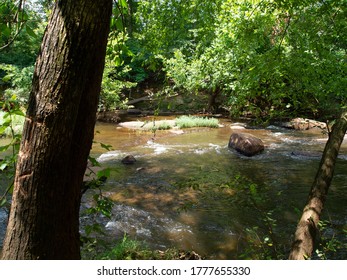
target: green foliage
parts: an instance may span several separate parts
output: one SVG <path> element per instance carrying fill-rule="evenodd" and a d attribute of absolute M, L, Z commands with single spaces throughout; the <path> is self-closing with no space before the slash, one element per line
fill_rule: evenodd
<path fill-rule="evenodd" d="M 123 239 L 111 249 L 97 256 L 97 259 L 106 260 L 146 260 L 155 259 L 155 252 L 152 251 L 145 248 L 144 245 L 137 241 L 129 239 L 125 234 Z"/>
<path fill-rule="evenodd" d="M 106 53 L 106 60 L 102 83 L 102 87 L 99 105 L 99 110 L 125 109 L 129 107 L 126 104 L 128 100 L 125 94 L 138 84 L 146 78 L 146 74 L 143 68 L 138 65 L 142 61 L 138 59 L 136 54 L 138 46 L 134 40 L 129 40 L 128 32 L 125 25 L 126 20 L 125 15 L 128 11 L 129 7 L 127 6 L 126 1 L 122 1 L 116 5 L 117 9 L 114 9 L 111 25 L 111 30 L 109 37 Z"/>
<path fill-rule="evenodd" d="M 204 127 L 217 128 L 219 125 L 218 119 L 214 118 L 203 117 L 193 116 L 188 116 L 184 115 L 177 118 L 173 121 L 162 120 L 158 121 L 154 119 L 152 120 L 154 121 L 147 121 L 140 127 L 146 130 L 150 130 L 154 132 L 158 130 L 166 130 L 170 129 L 174 127 L 183 128 Z"/>
<path fill-rule="evenodd" d="M 190 188 L 198 192 L 199 201 L 187 201 L 177 210 L 180 211 L 238 211 L 241 209 L 242 213 L 248 213 L 242 221 L 238 251 L 238 257 L 241 259 L 282 259 L 286 258 L 286 252 L 291 245 L 289 236 L 290 232 L 283 231 L 283 226 L 280 221 L 276 218 L 285 206 L 277 206 L 274 210 L 272 200 L 274 196 L 280 201 L 282 193 L 274 194 L 270 188 L 256 184 L 251 180 L 239 174 L 234 175 L 233 177 L 226 181 L 218 179 L 212 180 L 213 172 L 205 174 L 208 180 L 201 180 L 201 177 L 205 175 L 201 172 L 199 178 L 193 178 L 187 179 L 177 184 L 177 188 Z M 218 203 L 223 200 L 224 204 L 229 203 L 230 209 L 221 208 Z M 209 204 L 203 202 L 206 197 Z M 215 198 L 215 203 L 211 202 L 211 198 Z M 288 224 L 284 227 L 288 230 Z M 215 173 L 218 174 L 218 169 Z"/>
<path fill-rule="evenodd" d="M 223 188 L 230 188 L 236 191 L 230 199 L 230 203 L 235 203 L 242 206 L 244 211 L 250 211 L 257 220 L 256 225 L 252 226 L 245 225 L 245 229 L 243 233 L 243 237 L 245 244 L 240 251 L 240 259 L 281 259 L 285 258 L 286 249 L 291 245 L 285 242 L 288 238 L 285 233 L 280 232 L 278 222 L 274 214 L 281 211 L 281 207 L 277 207 L 276 209 L 271 208 L 271 199 L 272 195 L 270 190 L 263 186 L 259 186 L 244 176 L 237 175 L 231 180 L 220 187 Z M 280 200 L 281 193 L 277 193 L 276 195 Z"/>
<path fill-rule="evenodd" d="M 343 34 L 346 29 L 345 15 L 346 7 L 346 1 L 325 1 L 321 6 L 312 1 L 294 2 L 252 1 L 231 1 L 225 0 L 221 7 L 214 31 L 215 37 L 207 47 L 193 55 L 185 55 L 181 49 L 177 49 L 172 57 L 164 60 L 165 69 L 169 78 L 178 86 L 188 91 L 201 92 L 207 91 L 211 93 L 220 91 L 229 98 L 229 109 L 234 116 L 249 112 L 258 117 L 277 117 L 301 114 L 309 116 L 320 116 L 330 112 L 332 107 L 337 109 L 346 102 L 346 96 L 344 90 L 346 86 L 346 66 L 344 61 L 346 41 Z"/>
<path fill-rule="evenodd" d="M 0 106 L 2 109 L 0 112 L 0 136 L 6 136 L 10 138 L 10 144 L 0 148 L 2 152 L 15 145 L 16 150 L 21 138 L 22 127 L 24 122 L 25 116 L 24 112 L 22 111 L 16 96 L 13 96 L 9 99 L 4 99 L 0 100 Z"/>
<path fill-rule="evenodd" d="M 231 189 L 236 192 L 229 198 L 231 204 L 242 205 L 243 211 L 251 212 L 253 216 L 257 219 L 253 226 L 246 225 L 243 234 L 244 245 L 240 245 L 240 259 L 287 259 L 291 244 L 291 231 L 288 232 L 288 223 L 281 221 L 281 213 L 289 209 L 287 204 L 280 201 L 284 199 L 281 192 L 275 193 L 269 188 L 256 184 L 251 180 L 237 174 L 233 179 L 228 182 L 221 185 L 220 189 Z M 347 249 L 345 242 L 347 231 L 340 225 L 334 225 L 328 221 L 320 221 L 319 226 L 320 235 L 317 239 L 317 245 L 313 259 L 336 259 L 339 254 Z M 301 214 L 299 210 L 292 209 L 299 218 Z M 277 198 L 277 203 L 273 203 L 273 197 Z"/>
<path fill-rule="evenodd" d="M 101 240 L 95 241 L 88 246 L 90 247 L 83 247 L 82 254 L 82 259 L 109 260 L 175 260 L 179 259 L 183 256 L 184 258 L 184 253 L 179 251 L 175 249 L 169 249 L 162 251 L 152 250 L 146 246 L 146 244 L 136 240 L 132 240 L 129 236 L 125 235 L 122 239 L 114 243 L 101 242 Z"/>
<path fill-rule="evenodd" d="M 124 96 L 123 91 L 127 89 L 130 89 L 136 85 L 136 83 L 125 81 L 119 80 L 115 75 L 116 71 L 110 62 L 107 61 L 106 64 L 103 75 L 102 85 L 101 94 L 100 92 L 99 110 L 104 111 L 118 109 L 124 109 L 128 108 L 127 103 L 128 99 Z M 123 73 L 129 71 L 129 69 L 123 69 Z"/>
<path fill-rule="evenodd" d="M 105 216 L 109 218 L 111 217 L 112 212 L 111 212 L 113 204 L 113 201 L 110 199 L 106 197 L 101 194 L 97 194 L 93 196 L 93 198 L 96 203 L 96 205 L 95 206 L 90 208 L 87 210 L 87 214 L 91 214 L 100 213 Z"/>
<path fill-rule="evenodd" d="M 4 92 L 2 97 L 7 99 L 12 97 L 10 96 L 16 96 L 17 101 L 19 101 L 23 105 L 27 103 L 29 95 L 31 89 L 32 79 L 34 68 L 34 66 L 30 66 L 22 68 L 14 65 L 6 64 L 0 64 L 0 70 L 3 74 L 0 81 L 0 85 L 2 84 L 7 88 Z"/>
<path fill-rule="evenodd" d="M 134 88 L 148 81 L 163 82 L 163 72 L 171 89 L 165 92 L 173 91 L 189 94 L 195 93 L 203 102 L 211 102 L 218 96 L 224 104 L 218 104 L 224 109 L 228 109 L 233 116 L 250 113 L 260 119 L 264 119 L 300 115 L 311 117 L 333 118 L 346 102 L 345 88 L 347 84 L 345 59 L 346 53 L 346 40 L 344 35 L 347 31 L 346 16 L 346 0 L 324 1 L 318 5 L 314 0 L 301 1 L 242 1 L 220 0 L 216 1 L 198 0 L 182 2 L 178 0 L 132 1 L 115 1 L 107 52 L 107 56 L 100 101 L 100 110 L 109 110 L 127 107 L 126 103 Z M 4 64 L 15 66 L 19 80 L 13 80 L 11 87 L 19 98 L 25 100 L 24 92 L 28 92 L 26 86 L 32 66 L 36 57 L 46 21 L 44 12 L 50 9 L 52 1 L 39 1 L 39 8 L 34 9 L 32 5 L 18 7 L 13 0 L 1 0 L 0 5 L 0 61 Z M 0 77 L 8 76 L 5 72 L 0 71 Z"/>
<path fill-rule="evenodd" d="M 331 259 L 337 259 L 338 252 L 342 250 L 347 250 L 347 244 L 340 240 L 345 240 L 347 237 L 347 231 L 342 228 L 338 226 L 334 226 L 330 221 L 326 220 L 321 220 L 318 225 L 320 234 L 320 238 L 318 244 L 314 253 L 313 258 L 318 259 L 324 260 Z"/>
<path fill-rule="evenodd" d="M 21 110 L 17 109 L 19 110 L 11 110 L 11 112 L 8 112 L 0 111 L 0 137 L 5 136 L 13 138 L 18 137 L 21 135 L 24 123 L 25 118 L 24 114 Z"/>
<path fill-rule="evenodd" d="M 0 0 L 0 12 L 1 16 L 0 21 L 0 62 L 10 64 L 15 64 L 21 67 L 25 67 L 33 64 L 37 55 L 41 41 L 41 39 L 46 22 L 36 10 L 34 10 L 32 5 L 25 5 L 25 1 L 18 2 L 23 6 L 16 5 L 15 1 L 9 0 Z"/>
<path fill-rule="evenodd" d="M 165 121 L 164 121 L 159 124 L 157 129 L 160 130 L 168 130 L 172 128 L 172 125 L 169 123 Z"/>
<path fill-rule="evenodd" d="M 94 255 L 93 250 L 94 252 L 95 247 L 101 245 L 99 244 L 103 242 L 98 238 L 96 238 L 96 235 L 103 235 L 104 231 L 97 217 L 101 215 L 111 219 L 112 214 L 112 210 L 114 203 L 111 199 L 103 194 L 102 189 L 103 185 L 110 175 L 110 168 L 105 168 L 98 171 L 94 171 L 93 167 L 100 167 L 99 162 L 93 156 L 89 155 L 88 160 L 89 160 L 89 164 L 87 168 L 89 172 L 85 172 L 85 176 L 89 179 L 84 182 L 81 190 L 81 194 L 84 195 L 88 191 L 94 192 L 92 199 L 92 204 L 89 208 L 85 209 L 81 215 L 82 217 L 87 216 L 90 222 L 83 226 L 84 232 L 80 237 L 82 245 L 83 253 L 87 255 Z M 103 143 L 97 143 L 103 148 L 108 151 L 112 148 L 111 146 Z"/>
<path fill-rule="evenodd" d="M 203 45 L 208 45 L 213 35 L 213 26 L 222 1 L 211 1 L 197 0 L 184 2 L 177 0 L 172 1 L 166 0 L 162 1 L 158 0 L 140 1 L 137 8 L 138 30 L 138 34 L 136 34 L 146 48 L 154 57 L 159 56 L 169 57 L 175 49 L 183 49 L 186 54 L 191 54 L 195 52 L 198 44 Z"/>
<path fill-rule="evenodd" d="M 104 176 L 105 172 L 97 173 L 97 177 L 86 183 L 83 191 L 82 189 L 82 194 L 89 189 L 93 190 L 97 189 L 99 191 L 93 195 L 93 205 L 85 210 L 82 216 L 88 216 L 88 218 L 91 222 L 83 226 L 84 232 L 80 237 L 83 248 L 83 251 L 87 254 L 91 254 L 90 250 L 94 250 L 94 247 L 99 245 L 102 241 L 98 236 L 104 235 L 104 230 L 97 218 L 100 215 L 110 218 L 112 214 L 112 209 L 114 202 L 109 198 L 102 194 L 101 187 L 107 178 Z"/>
<path fill-rule="evenodd" d="M 145 121 L 143 125 L 141 127 L 142 129 L 153 132 L 154 133 L 158 130 L 167 130 L 173 128 L 173 125 L 167 121 L 165 120 L 158 121 L 154 119 L 151 121 Z"/>
<path fill-rule="evenodd" d="M 345 1 L 324 1 L 320 6 L 313 1 L 238 1 L 224 0 L 214 1 L 198 0 L 188 1 L 128 1 L 127 7 L 124 1 L 118 3 L 114 16 L 108 49 L 108 60 L 106 64 L 101 102 L 103 108 L 123 108 L 132 88 L 147 80 L 161 76 L 162 71 L 165 73 L 169 87 L 174 87 L 169 92 L 173 91 L 189 94 L 195 93 L 208 104 L 208 111 L 215 98 L 220 98 L 224 104 L 218 104 L 224 109 L 229 110 L 231 115 L 236 117 L 249 112 L 260 120 L 301 115 L 309 117 L 317 117 L 332 118 L 346 102 L 346 75 L 345 54 L 346 8 Z M 211 97 L 208 102 L 205 96 Z"/>
<path fill-rule="evenodd" d="M 0 197 L 0 207 L 4 206 L 7 202 L 8 194 L 12 192 L 14 177 L 16 166 L 17 156 L 19 151 L 19 147 L 21 138 L 22 127 L 24 122 L 25 116 L 21 109 L 20 105 L 18 101 L 14 95 L 9 99 L 4 98 L 0 99 L 0 137 L 7 137 L 7 144 L 0 146 L 0 151 L 4 156 L 0 162 L 0 171 L 2 178 L 6 178 L 7 187 L 4 193 Z"/>
<path fill-rule="evenodd" d="M 202 49 L 209 45 L 213 37 L 214 25 L 222 0 L 212 1 L 201 0 L 187 1 L 182 1 L 176 0 L 172 1 L 166 0 L 162 1 L 156 0 L 138 1 L 135 14 L 136 26 L 133 36 L 139 46 L 138 56 L 142 62 L 141 65 L 145 70 L 149 78 L 161 78 L 165 60 L 170 59 L 176 50 L 181 50 L 184 55 L 190 56 L 204 50 Z"/>
<path fill-rule="evenodd" d="M 177 118 L 176 119 L 176 125 L 180 128 L 202 127 L 206 127 L 217 128 L 218 126 L 218 119 L 205 117 L 186 116 L 182 116 Z"/>

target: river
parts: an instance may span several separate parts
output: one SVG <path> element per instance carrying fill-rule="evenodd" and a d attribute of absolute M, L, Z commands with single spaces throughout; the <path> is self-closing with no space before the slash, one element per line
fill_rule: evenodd
<path fill-rule="evenodd" d="M 183 135 L 160 130 L 154 133 L 122 128 L 113 124 L 97 123 L 96 141 L 113 146 L 110 152 L 101 151 L 99 144 L 95 144 L 92 152 L 104 166 L 112 169 L 111 175 L 104 187 L 104 192 L 116 202 L 112 218 L 102 220 L 107 233 L 117 239 L 125 233 L 134 238 L 146 242 L 151 248 L 163 250 L 173 247 L 196 252 L 208 258 L 219 259 L 235 259 L 247 253 L 247 257 L 252 257 L 248 244 L 255 245 L 272 235 L 277 242 L 276 246 L 289 249 L 298 218 L 305 203 L 319 163 L 327 138 L 320 130 L 296 131 L 273 126 L 262 129 L 248 129 L 244 131 L 262 139 L 266 147 L 264 153 L 250 158 L 243 156 L 228 148 L 228 141 L 232 131 L 230 120 L 220 120 L 224 127 L 216 129 L 201 128 L 184 130 Z M 345 206 L 347 195 L 347 141 L 344 141 L 336 167 L 335 176 L 330 189 L 323 219 L 329 221 L 335 228 L 347 230 L 347 211 Z M 346 242 L 346 234 L 340 236 L 341 232 L 331 229 L 324 232 L 327 238 L 338 235 L 341 242 Z M 123 165 L 120 160 L 127 155 L 133 155 L 137 160 L 134 165 Z M 253 183 L 258 201 L 251 200 L 249 188 Z M 347 258 L 347 250 L 342 250 L 336 258 Z"/>
<path fill-rule="evenodd" d="M 101 164 L 103 168 L 110 167 L 111 173 L 102 189 L 103 193 L 115 201 L 111 218 L 100 215 L 97 220 L 105 231 L 108 241 L 115 242 L 121 239 L 126 234 L 132 238 L 144 242 L 152 249 L 164 250 L 173 247 L 183 250 L 193 251 L 209 259 L 222 259 L 255 258 L 259 257 L 259 251 L 282 250 L 281 257 L 288 253 L 297 222 L 314 178 L 327 137 L 320 130 L 296 131 L 273 126 L 262 129 L 255 128 L 244 130 L 262 139 L 266 147 L 262 154 L 252 157 L 245 157 L 228 148 L 228 141 L 232 132 L 230 120 L 223 119 L 221 128 L 211 129 L 206 128 L 186 129 L 182 132 L 157 131 L 155 135 L 151 132 L 127 129 L 114 124 L 100 123 L 96 125 L 95 141 L 112 146 L 111 151 L 106 151 L 97 143 L 93 144 L 92 154 Z M 346 202 L 347 196 L 347 141 L 345 140 L 341 148 L 333 181 L 329 192 L 323 219 L 332 224 L 323 234 L 329 239 L 333 237 L 346 244 L 347 216 Z M 87 191 L 82 200 L 82 212 L 92 204 L 91 197 L 94 191 Z M 2 240 L 6 224 L 6 213 L 0 208 L 0 236 Z M 132 165 L 125 165 L 120 162 L 126 155 L 133 155 L 137 161 Z M 347 259 L 346 246 L 331 258 Z M 90 223 L 88 217 L 81 214 L 81 231 L 84 232 L 83 226 Z M 265 243 L 268 248 L 262 248 Z"/>

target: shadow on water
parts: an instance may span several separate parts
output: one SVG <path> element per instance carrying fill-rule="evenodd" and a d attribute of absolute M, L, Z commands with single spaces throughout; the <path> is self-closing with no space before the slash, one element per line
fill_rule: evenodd
<path fill-rule="evenodd" d="M 112 145 L 112 151 L 106 152 L 97 143 L 93 147 L 92 154 L 97 157 L 102 166 L 111 168 L 111 174 L 103 188 L 103 193 L 115 201 L 111 218 L 99 216 L 98 221 L 106 231 L 108 240 L 112 242 L 120 240 L 125 233 L 134 238 L 146 242 L 151 248 L 162 250 L 173 247 L 185 250 L 192 250 L 211 259 L 235 259 L 240 257 L 250 241 L 248 229 L 256 228 L 265 232 L 270 230 L 264 226 L 264 213 L 271 212 L 277 223 L 275 233 L 279 238 L 278 242 L 289 248 L 299 215 L 305 203 L 319 163 L 326 139 L 320 132 L 297 132 L 274 127 L 246 131 L 262 139 L 266 146 L 264 153 L 251 158 L 245 157 L 228 149 L 228 141 L 231 134 L 230 122 L 224 120 L 224 128 L 212 129 L 187 129 L 180 135 L 165 131 L 157 131 L 155 137 L 153 133 L 126 129 L 113 124 L 97 123 L 95 140 L 104 144 Z M 345 206 L 347 195 L 347 145 L 346 140 L 342 146 L 335 173 L 326 204 L 324 219 L 330 220 L 333 226 L 347 229 L 347 210 Z M 251 184 L 256 184 L 258 193 L 264 198 L 257 207 L 253 206 L 248 192 L 242 191 Z M 2 240 L 6 226 L 7 214 L 0 208 L 0 236 Z M 91 206 L 93 193 L 89 190 L 83 198 L 82 210 Z M 134 165 L 123 165 L 120 160 L 131 153 L 137 160 Z M 81 220 L 82 229 L 89 221 L 87 217 L 82 215 Z M 346 249 L 336 258 L 347 258 Z M 346 236 L 340 236 L 340 241 L 347 242 Z M 327 234 L 335 235 L 334 229 Z"/>
<path fill-rule="evenodd" d="M 145 241 L 153 248 L 162 250 L 173 246 L 180 249 L 191 250 L 214 259 L 234 259 L 240 256 L 248 241 L 247 229 L 252 228 L 264 228 L 263 214 L 272 211 L 277 223 L 276 227 L 280 241 L 288 250 L 299 214 L 304 205 L 316 172 L 326 139 L 320 132 L 295 132 L 274 127 L 247 131 L 260 138 L 265 142 L 266 148 L 263 154 L 250 158 L 242 156 L 228 149 L 227 145 L 231 132 L 229 123 L 225 123 L 224 128 L 187 130 L 181 135 L 174 135 L 168 132 L 158 131 L 154 140 L 152 133 L 129 130 L 106 124 L 99 124 L 97 128 L 100 132 L 97 136 L 97 141 L 113 145 L 113 150 L 103 154 L 96 146 L 93 150 L 102 164 L 113 170 L 105 188 L 106 194 L 116 202 L 111 219 L 103 219 L 103 224 L 109 236 L 114 239 L 121 238 L 125 233 L 137 239 Z M 344 143 L 327 203 L 327 218 L 345 227 L 347 214 L 344 206 L 347 195 L 346 183 L 347 175 L 345 174 L 347 145 Z M 249 205 L 249 197 L 239 198 L 240 187 L 255 183 L 265 199 L 258 209 Z M 134 155 L 138 162 L 131 166 L 125 166 L 120 163 L 121 159 L 128 154 Z M 236 186 L 234 178 L 239 178 Z"/>

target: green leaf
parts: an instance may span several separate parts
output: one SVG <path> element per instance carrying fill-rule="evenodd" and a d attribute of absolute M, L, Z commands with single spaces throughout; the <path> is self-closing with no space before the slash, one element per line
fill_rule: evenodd
<path fill-rule="evenodd" d="M 128 7 L 127 2 L 126 0 L 120 0 L 119 2 L 123 8 L 127 8 Z"/>
<path fill-rule="evenodd" d="M 97 172 L 97 177 L 99 178 L 104 177 L 108 178 L 110 176 L 110 172 L 111 172 L 110 168 L 106 168 L 106 169 L 101 170 Z"/>
<path fill-rule="evenodd" d="M 3 125 L 0 127 L 0 135 L 1 135 L 5 132 L 8 127 L 9 126 Z M 0 146 L 0 151 L 2 151 L 3 145 L 1 148 Z M 5 151 L 7 149 L 6 147 Z"/>
<path fill-rule="evenodd" d="M 90 162 L 91 162 L 93 166 L 100 166 L 100 164 L 96 159 L 96 158 L 89 156 L 88 158 Z"/>
<path fill-rule="evenodd" d="M 2 36 L 9 37 L 11 34 L 11 29 L 5 24 L 0 24 L 0 36 Z"/>
<path fill-rule="evenodd" d="M 121 18 L 115 21 L 115 25 L 118 31 L 119 30 L 123 30 L 124 27 L 122 19 Z"/>
<path fill-rule="evenodd" d="M 118 67 L 122 65 L 122 61 L 120 57 L 118 56 L 114 58 L 114 64 L 117 68 Z"/>
<path fill-rule="evenodd" d="M 13 115 L 16 115 L 25 117 L 25 113 L 22 111 L 18 109 L 16 110 L 11 111 L 12 116 Z"/>
<path fill-rule="evenodd" d="M 107 150 L 108 151 L 110 151 L 112 149 L 112 145 L 111 145 L 100 143 L 101 147 Z"/>
<path fill-rule="evenodd" d="M 2 79 L 2 81 L 6 83 L 10 81 L 13 77 L 15 75 L 11 74 L 9 74 L 5 75 Z"/>
<path fill-rule="evenodd" d="M 2 207 L 6 204 L 7 200 L 5 196 L 3 199 L 2 197 L 2 200 L 0 202 L 0 207 Z"/>
<path fill-rule="evenodd" d="M 5 119 L 7 123 L 9 121 L 9 117 L 10 115 L 7 111 L 5 114 L 3 114 L 2 118 L 4 121 Z"/>
<path fill-rule="evenodd" d="M 29 16 L 31 16 L 24 10 L 22 10 L 22 12 L 20 16 L 20 17 L 22 21 L 26 21 L 29 20 Z"/>
<path fill-rule="evenodd" d="M 111 20 L 110 24 L 111 30 L 115 28 L 116 22 L 118 20 L 112 17 Z"/>
<path fill-rule="evenodd" d="M 36 33 L 34 32 L 32 28 L 30 28 L 27 24 L 25 28 L 27 33 L 27 34 L 32 37 L 35 38 L 37 37 Z"/>
<path fill-rule="evenodd" d="M 3 171 L 8 167 L 8 163 L 7 162 L 3 162 L 2 164 L 1 162 L 0 169 L 2 171 Z"/>

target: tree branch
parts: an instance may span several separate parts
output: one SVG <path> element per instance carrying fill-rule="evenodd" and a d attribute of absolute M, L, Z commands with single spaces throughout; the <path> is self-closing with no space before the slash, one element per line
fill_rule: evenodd
<path fill-rule="evenodd" d="M 25 0 L 20 0 L 17 7 L 17 10 L 13 18 L 13 23 L 16 23 L 17 27 L 16 33 L 14 35 L 6 44 L 0 47 L 0 51 L 2 51 L 12 45 L 22 30 L 26 22 L 26 21 L 23 20 L 23 14 L 25 2 Z M 20 20 L 20 15 L 22 16 Z"/>

